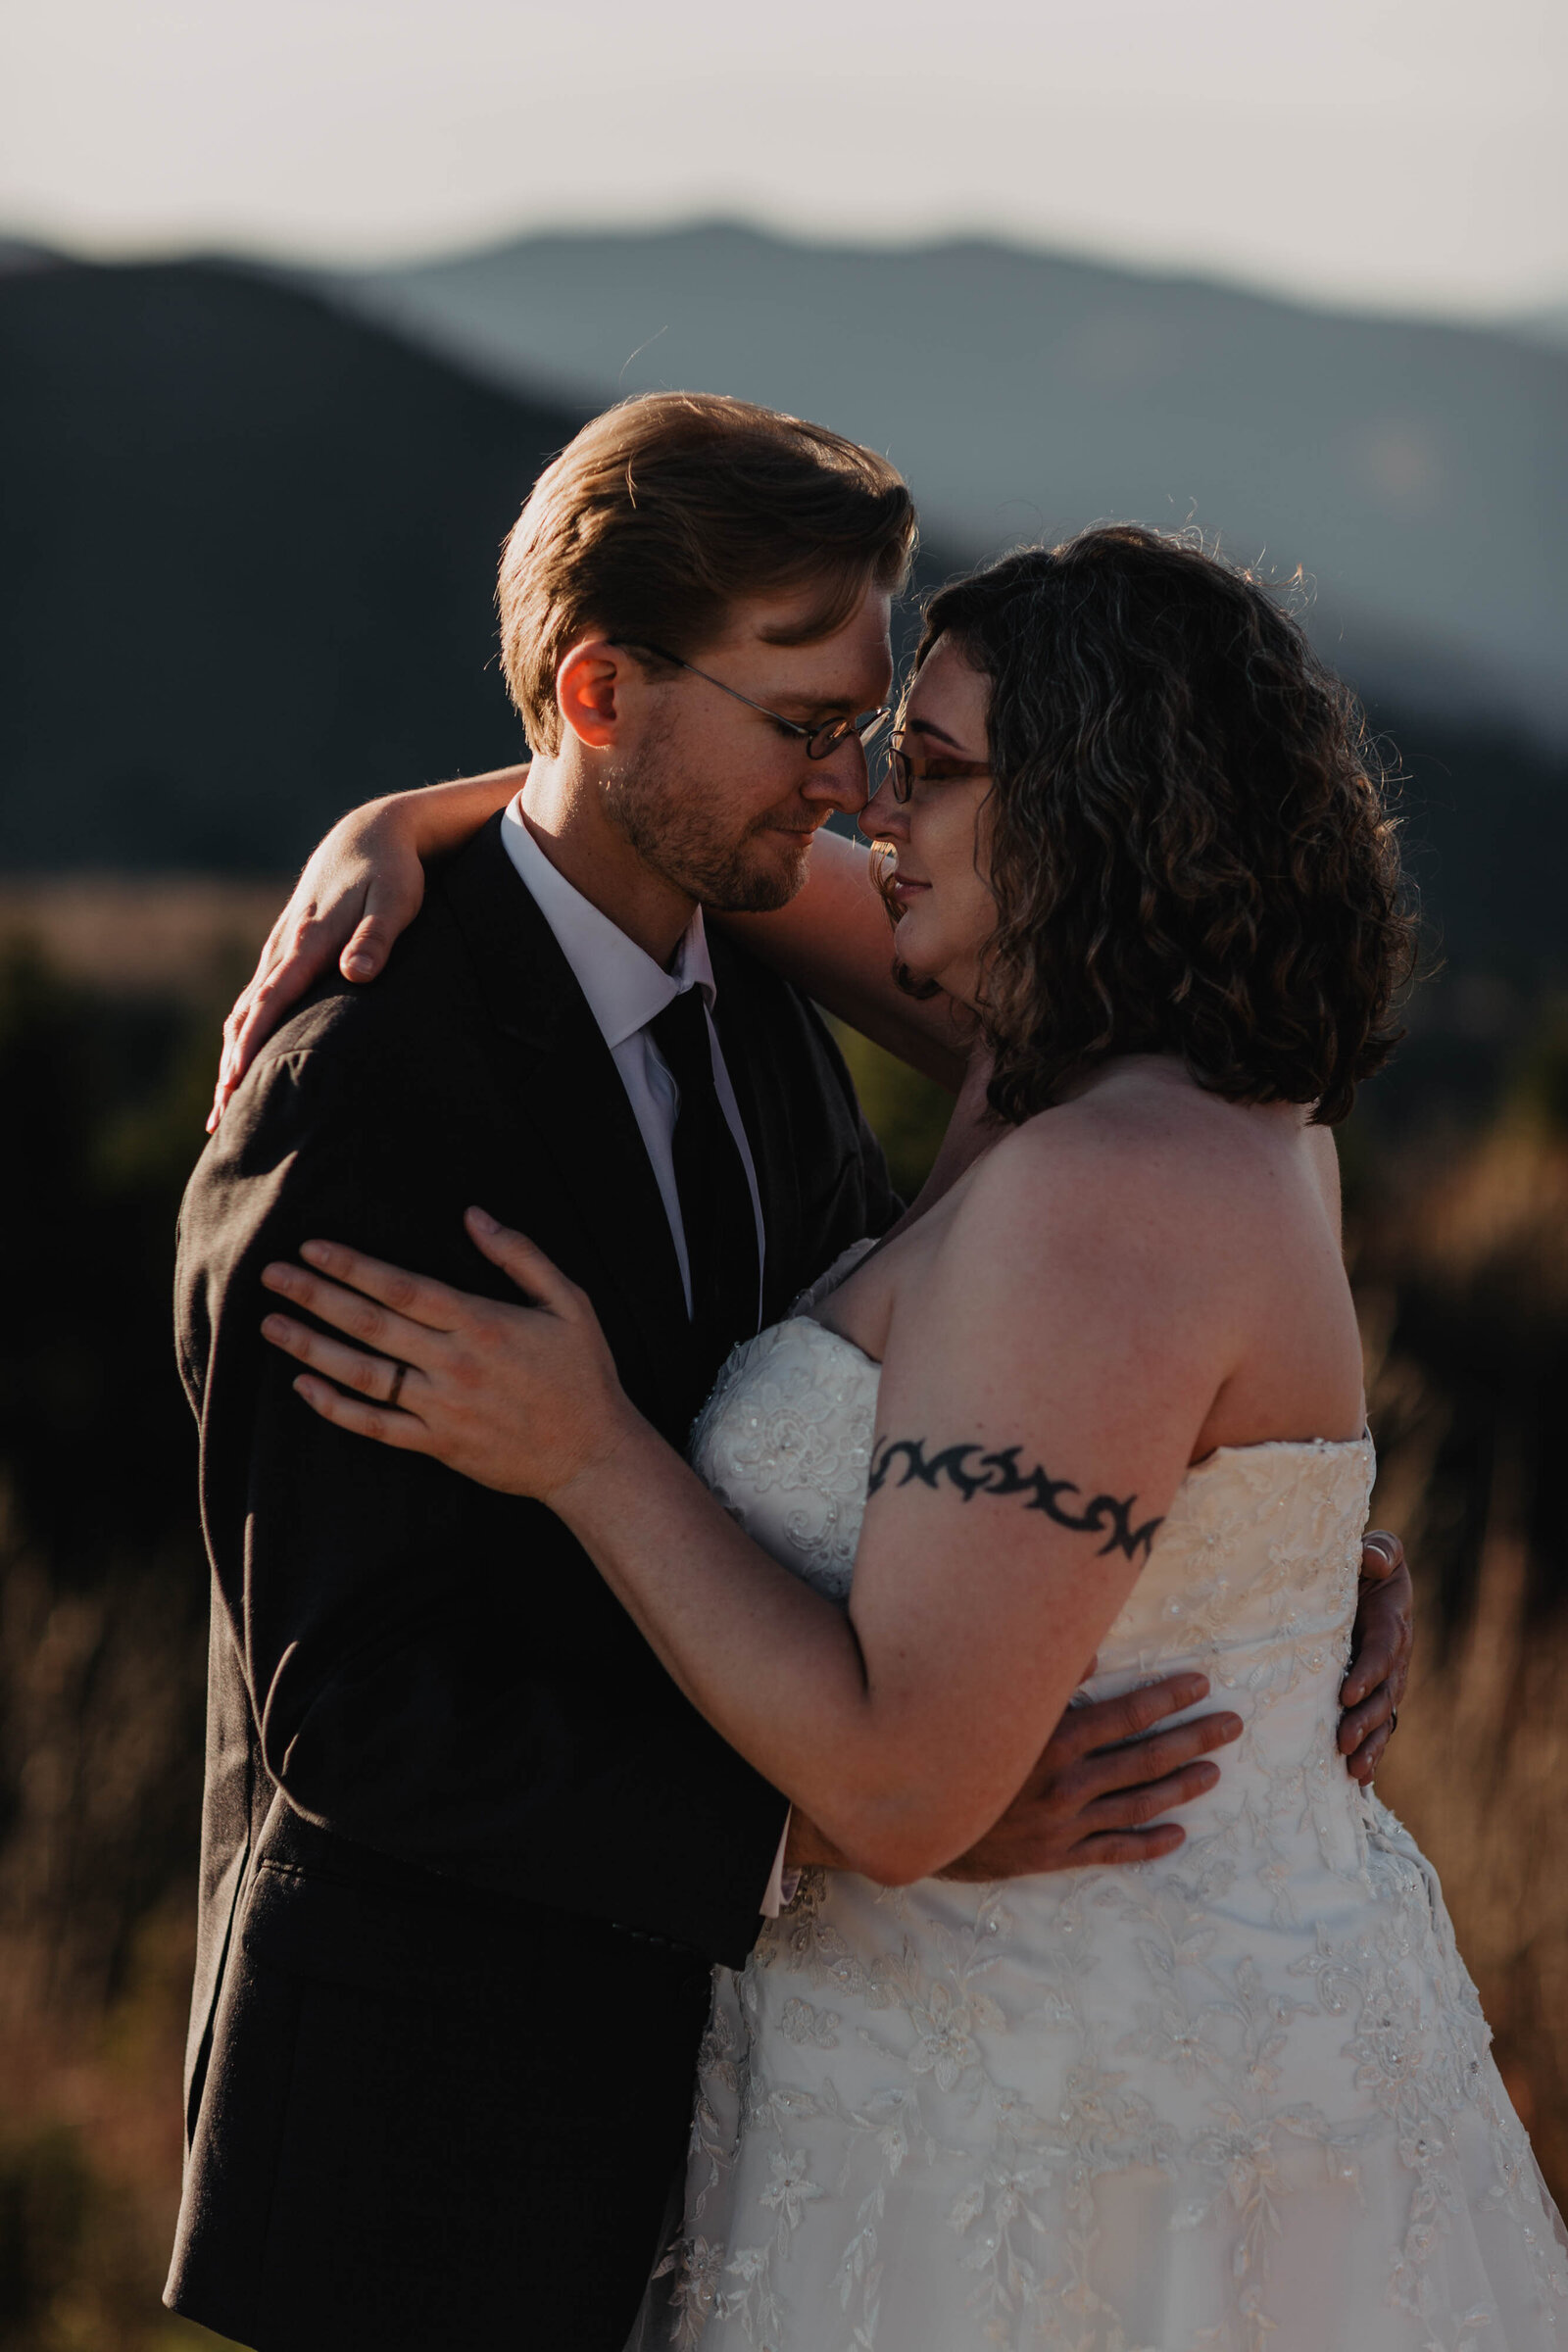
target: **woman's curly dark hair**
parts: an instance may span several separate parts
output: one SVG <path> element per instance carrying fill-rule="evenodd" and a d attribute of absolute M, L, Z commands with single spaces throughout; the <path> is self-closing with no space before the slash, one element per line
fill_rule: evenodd
<path fill-rule="evenodd" d="M 1054 549 L 1026 548 L 940 591 L 929 604 L 916 664 L 946 636 L 991 680 L 988 727 L 993 779 L 982 821 L 999 919 L 986 959 L 982 1020 L 996 1056 L 989 1101 L 1000 1117 L 1016 1124 L 1055 1101 L 1066 1083 L 1118 1054 L 1179 1054 L 1199 1084 L 1233 1101 L 1312 1102 L 1323 1125 L 1347 1116 L 1358 1082 L 1382 1066 L 1399 1035 L 1390 1008 L 1413 962 L 1415 927 L 1402 891 L 1394 821 L 1359 709 L 1264 584 L 1181 538 L 1131 525 L 1097 525 Z"/>

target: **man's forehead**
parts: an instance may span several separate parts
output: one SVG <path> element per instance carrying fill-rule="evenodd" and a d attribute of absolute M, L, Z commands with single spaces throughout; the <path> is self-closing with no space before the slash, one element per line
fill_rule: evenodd
<path fill-rule="evenodd" d="M 789 643 L 796 628 L 808 623 L 821 606 L 822 589 L 818 588 L 746 601 L 732 609 L 728 628 L 711 650 L 745 655 L 765 668 L 769 676 L 814 698 L 855 699 L 871 689 L 874 697 L 883 693 L 891 676 L 891 598 L 886 591 L 870 589 L 841 627 L 827 636 Z"/>
<path fill-rule="evenodd" d="M 729 644 L 760 642 L 794 652 L 815 654 L 888 638 L 892 596 L 886 591 L 869 586 L 839 627 L 829 634 L 792 643 L 798 632 L 817 622 L 827 599 L 821 582 L 775 593 L 739 600 L 728 609 L 722 642 Z"/>

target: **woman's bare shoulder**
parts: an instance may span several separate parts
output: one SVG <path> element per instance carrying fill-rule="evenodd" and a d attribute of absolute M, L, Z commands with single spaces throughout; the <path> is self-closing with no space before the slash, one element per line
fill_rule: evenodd
<path fill-rule="evenodd" d="M 1162 1264 L 1213 1251 L 1234 1265 L 1255 1228 L 1258 1247 L 1267 1247 L 1269 1220 L 1278 1215 L 1281 1175 L 1295 1154 L 1310 1170 L 1322 1148 L 1302 1150 L 1303 1113 L 1292 1105 L 1240 1105 L 1201 1090 L 1182 1072 L 1158 1065 L 1119 1069 L 1072 1100 L 1036 1115 L 1004 1138 L 977 1168 L 952 1222 L 954 1249 L 1019 1264 L 1111 1242 L 1124 1259 L 1156 1257 Z"/>

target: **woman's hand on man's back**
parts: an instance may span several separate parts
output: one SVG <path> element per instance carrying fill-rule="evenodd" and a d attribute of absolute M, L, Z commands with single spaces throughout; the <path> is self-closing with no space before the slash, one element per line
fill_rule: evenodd
<path fill-rule="evenodd" d="M 317 846 L 260 953 L 256 968 L 224 1021 L 222 1054 L 206 1131 L 215 1132 L 229 1100 L 262 1047 L 289 1010 L 336 962 L 345 979 L 362 984 L 378 976 L 397 939 L 415 918 L 423 901 L 426 860 L 460 846 L 517 792 L 528 771 L 526 763 L 473 778 L 384 797 L 348 812 Z"/>

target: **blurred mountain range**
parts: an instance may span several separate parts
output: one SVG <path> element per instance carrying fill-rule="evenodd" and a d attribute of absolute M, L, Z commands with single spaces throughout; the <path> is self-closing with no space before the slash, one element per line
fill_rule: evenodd
<path fill-rule="evenodd" d="M 1528 996 L 1568 965 L 1560 878 L 1568 867 L 1568 746 L 1554 701 L 1568 359 L 1501 336 L 1318 317 L 1249 298 L 981 248 L 875 258 L 814 252 L 716 229 L 649 239 L 554 239 L 420 270 L 311 282 L 212 261 L 100 268 L 0 249 L 0 613 L 9 674 L 0 706 L 0 871 L 116 868 L 277 874 L 358 799 L 519 757 L 522 740 L 498 677 L 492 594 L 498 548 L 540 466 L 607 397 L 655 376 L 787 401 L 891 448 L 923 497 L 927 579 L 1001 542 L 1116 511 L 1219 527 L 1229 549 L 1318 570 L 1314 622 L 1402 760 L 1412 858 L 1455 967 L 1512 974 Z M 664 321 L 668 358 L 619 366 L 633 335 Z M 1478 996 L 1479 1040 L 1497 1029 Z"/>
<path fill-rule="evenodd" d="M 1312 310 L 1227 286 L 1144 274 L 996 243 L 953 243 L 903 251 L 811 247 L 727 224 L 651 232 L 544 235 L 446 261 L 318 280 L 337 300 L 514 390 L 550 385 L 591 406 L 620 393 L 671 385 L 722 390 L 813 416 L 888 452 L 909 478 L 928 525 L 967 560 L 1108 515 L 1202 527 L 1238 559 L 1312 582 L 1311 625 L 1328 653 L 1371 693 L 1458 715 L 1511 716 L 1568 741 L 1561 550 L 1568 519 L 1568 327 L 1544 318 L 1513 333 Z"/>
<path fill-rule="evenodd" d="M 1526 315 L 1518 323 L 1528 339 L 1539 340 L 1554 348 L 1568 350 L 1568 302 L 1563 302 Z"/>
<path fill-rule="evenodd" d="M 494 582 L 499 547 L 542 463 L 577 429 L 581 414 L 563 403 L 506 395 L 307 293 L 219 265 L 28 267 L 0 277 L 0 429 L 8 459 L 0 511 L 0 622 L 10 674 L 0 705 L 0 868 L 121 867 L 279 871 L 299 860 L 325 821 L 366 796 L 516 759 L 523 743 L 495 667 Z"/>

